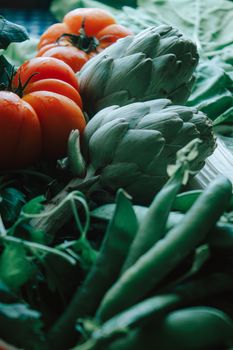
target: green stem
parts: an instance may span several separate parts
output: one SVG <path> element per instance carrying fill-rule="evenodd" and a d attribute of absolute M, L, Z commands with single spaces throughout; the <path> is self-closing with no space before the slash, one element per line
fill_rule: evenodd
<path fill-rule="evenodd" d="M 70 208 L 70 203 L 71 202 L 67 201 L 63 202 L 67 196 L 71 191 L 76 190 L 85 192 L 89 191 L 90 187 L 98 181 L 99 176 L 93 176 L 92 172 L 88 172 L 85 179 L 77 178 L 71 180 L 62 191 L 58 193 L 55 197 L 46 204 L 43 213 L 38 216 L 38 215 L 31 221 L 31 225 L 36 228 L 44 231 L 45 233 L 53 235 L 67 222 L 68 222 L 74 212 Z M 63 205 L 59 205 L 63 203 Z"/>
<path fill-rule="evenodd" d="M 21 244 L 25 247 L 29 249 L 33 252 L 34 250 L 38 250 L 43 252 L 57 255 L 61 257 L 71 264 L 74 265 L 76 264 L 76 260 L 67 254 L 56 249 L 37 243 L 24 240 L 19 238 L 6 235 L 4 236 L 0 236 L 0 240 L 8 242 L 16 243 L 17 244 Z"/>

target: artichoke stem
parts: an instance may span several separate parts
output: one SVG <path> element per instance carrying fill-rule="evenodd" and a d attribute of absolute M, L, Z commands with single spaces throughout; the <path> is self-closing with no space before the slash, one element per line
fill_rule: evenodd
<path fill-rule="evenodd" d="M 50 211 L 58 206 L 61 202 L 71 191 L 76 190 L 82 191 L 86 196 L 90 196 L 92 187 L 94 188 L 99 179 L 99 176 L 95 176 L 92 169 L 88 169 L 87 173 L 85 178 L 74 178 L 54 197 L 44 206 L 44 212 Z M 31 220 L 30 225 L 48 234 L 53 235 L 63 226 L 69 221 L 72 215 L 72 211 L 69 203 L 67 203 L 60 208 L 60 209 L 56 211 L 51 215 Z"/>

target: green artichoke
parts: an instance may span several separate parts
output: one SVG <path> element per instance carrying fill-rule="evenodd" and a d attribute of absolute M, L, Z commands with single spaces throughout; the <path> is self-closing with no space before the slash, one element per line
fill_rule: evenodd
<path fill-rule="evenodd" d="M 116 104 L 122 106 L 135 102 L 152 100 L 158 98 L 169 98 L 173 103 L 180 104 L 184 104 L 189 97 L 191 88 L 193 83 L 193 72 L 198 62 L 198 55 L 196 47 L 194 43 L 182 35 L 179 30 L 166 25 L 156 27 L 151 27 L 134 36 L 129 36 L 120 40 L 86 63 L 82 69 L 78 74 L 78 78 L 80 83 L 80 90 L 83 100 L 85 109 L 90 118 L 98 111 L 108 106 Z"/>
<path fill-rule="evenodd" d="M 82 149 L 86 162 L 92 170 L 95 175 L 100 175 L 99 183 L 102 189 L 114 195 L 116 190 L 121 187 L 125 189 L 132 196 L 135 203 L 142 204 L 149 204 L 154 196 L 168 179 L 167 166 L 176 162 L 176 152 L 182 148 L 189 142 L 195 138 L 202 139 L 199 156 L 193 165 L 193 171 L 198 171 L 203 167 L 205 159 L 212 153 L 215 147 L 215 139 L 213 134 L 211 121 L 202 113 L 191 107 L 173 105 L 169 99 L 158 99 L 153 101 L 139 102 L 122 107 L 116 106 L 110 106 L 97 113 L 86 126 L 82 143 Z"/>

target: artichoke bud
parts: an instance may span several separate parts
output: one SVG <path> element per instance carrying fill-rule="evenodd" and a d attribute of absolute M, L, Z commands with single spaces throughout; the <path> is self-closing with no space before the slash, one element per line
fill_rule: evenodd
<path fill-rule="evenodd" d="M 198 54 L 195 44 L 180 33 L 178 29 L 164 25 L 157 27 L 151 27 L 134 36 L 129 36 L 125 38 L 118 40 L 115 44 L 110 46 L 101 53 L 87 62 L 79 73 L 80 90 L 84 103 L 84 108 L 91 118 L 98 111 L 108 106 L 117 104 L 121 106 L 135 102 L 148 101 L 153 99 L 168 98 L 174 103 L 184 104 L 188 98 L 190 94 L 191 87 L 193 83 L 193 73 L 198 61 Z"/>
<path fill-rule="evenodd" d="M 172 105 L 168 99 L 159 99 L 150 101 L 134 103 L 123 107 L 115 106 L 104 109 L 95 115 L 87 125 L 84 134 L 82 147 L 85 149 L 86 161 L 100 177 L 100 185 L 113 196 L 119 187 L 124 188 L 133 198 L 136 203 L 143 204 L 148 204 L 168 179 L 167 166 L 174 163 L 176 159 L 176 153 L 192 140 L 198 138 L 202 141 L 199 154 L 193 165 L 191 171 L 198 172 L 204 164 L 205 159 L 213 152 L 215 145 L 211 121 L 202 113 L 191 107 Z"/>

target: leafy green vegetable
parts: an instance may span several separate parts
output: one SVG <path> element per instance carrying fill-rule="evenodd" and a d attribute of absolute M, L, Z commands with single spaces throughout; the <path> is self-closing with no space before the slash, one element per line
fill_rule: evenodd
<path fill-rule="evenodd" d="M 35 57 L 37 50 L 37 46 L 39 39 L 40 38 L 35 37 L 31 37 L 30 39 L 24 42 L 20 43 L 11 43 L 8 48 L 4 51 L 4 55 L 9 61 L 12 65 L 16 66 L 16 67 L 21 65 L 26 60 L 28 60 L 34 57 Z"/>
<path fill-rule="evenodd" d="M 13 289 L 17 289 L 23 285 L 32 275 L 35 270 L 35 268 L 29 260 L 26 255 L 25 249 L 22 245 L 10 243 L 6 244 L 5 248 L 0 258 L 0 279 L 4 281 L 9 287 Z"/>
<path fill-rule="evenodd" d="M 202 60 L 197 67 L 195 75 L 196 76 L 196 80 L 192 90 L 192 93 L 188 100 L 187 105 L 191 106 L 195 106 L 202 111 L 207 114 L 210 119 L 214 120 L 214 125 L 218 125 L 223 123 L 230 122 L 233 126 L 233 120 L 232 116 L 233 112 L 233 77 L 224 69 L 223 64 L 220 60 L 213 59 L 211 60 Z"/>
<path fill-rule="evenodd" d="M 138 0 L 138 5 L 145 10 L 154 18 L 164 23 L 170 24 L 177 27 L 197 44 L 198 50 L 201 56 L 210 57 L 227 47 L 229 45 L 233 43 L 233 4 L 225 0 L 207 0 L 203 1 L 197 0 Z"/>
<path fill-rule="evenodd" d="M 26 40 L 29 38 L 26 29 L 20 25 L 7 21 L 4 17 L 0 16 L 0 49 L 6 49 L 11 42 L 21 42 Z"/>

